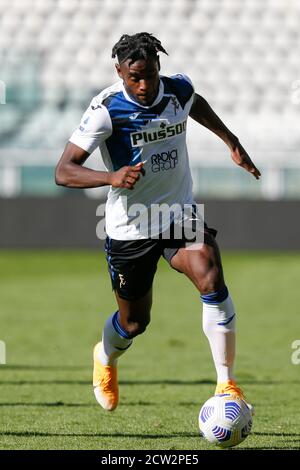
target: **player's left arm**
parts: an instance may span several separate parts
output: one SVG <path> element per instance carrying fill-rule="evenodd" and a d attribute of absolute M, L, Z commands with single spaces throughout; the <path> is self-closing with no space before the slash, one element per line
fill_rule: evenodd
<path fill-rule="evenodd" d="M 189 114 L 193 119 L 213 132 L 221 138 L 226 144 L 229 147 L 233 161 L 250 173 L 258 180 L 261 174 L 254 164 L 248 154 L 240 143 L 238 138 L 229 130 L 203 97 L 195 93 L 194 96 L 194 100 Z"/>

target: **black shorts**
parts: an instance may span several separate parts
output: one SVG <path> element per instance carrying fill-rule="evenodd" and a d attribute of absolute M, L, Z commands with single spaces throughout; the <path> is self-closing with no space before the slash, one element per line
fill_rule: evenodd
<path fill-rule="evenodd" d="M 135 300 L 144 296 L 151 287 L 157 267 L 158 260 L 162 255 L 171 266 L 171 258 L 176 254 L 179 249 L 187 245 L 188 241 L 184 238 L 178 239 L 172 239 L 154 238 L 125 241 L 112 239 L 107 236 L 105 245 L 106 257 L 110 274 L 113 290 L 117 290 L 119 297 L 128 300 Z M 207 227 L 204 223 L 204 234 L 216 236 L 217 232 L 215 229 Z"/>

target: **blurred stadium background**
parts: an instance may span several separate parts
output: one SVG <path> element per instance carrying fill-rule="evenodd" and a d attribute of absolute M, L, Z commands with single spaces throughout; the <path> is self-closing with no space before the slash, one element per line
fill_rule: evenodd
<path fill-rule="evenodd" d="M 122 34 L 146 30 L 156 35 L 170 54 L 162 57 L 162 74 L 185 72 L 224 121 L 239 138 L 263 174 L 259 182 L 234 165 L 224 144 L 206 130 L 190 121 L 188 127 L 188 142 L 196 196 L 204 204 L 208 223 L 217 228 L 227 279 L 239 313 L 237 377 L 257 412 L 252 434 L 240 448 L 299 448 L 299 362 L 291 362 L 292 346 L 299 333 L 299 252 L 283 253 L 286 248 L 300 250 L 300 161 L 299 157 L 300 129 L 300 0 L 0 0 L 0 338 L 7 348 L 7 364 L 1 368 L 1 414 L 0 449 L 200 449 L 208 447 L 198 436 L 197 414 L 201 404 L 213 393 L 215 377 L 206 338 L 201 334 L 199 297 L 193 285 L 161 261 L 154 285 L 153 320 L 145 335 L 139 337 L 120 368 L 122 402 L 113 417 L 104 413 L 95 402 L 91 387 L 91 352 L 107 316 L 115 307 L 105 260 L 96 237 L 96 209 L 108 189 L 72 190 L 55 186 L 54 169 L 68 139 L 93 96 L 117 79 L 110 49 Z M 95 151 L 87 163 L 94 168 L 103 168 L 99 152 Z M 260 249 L 233 253 L 224 249 Z M 46 247 L 67 249 L 38 250 Z M 21 247 L 35 250 L 13 250 Z"/>
<path fill-rule="evenodd" d="M 0 76 L 1 84 L 0 127 L 0 194 L 3 220 L 7 221 L 8 215 L 4 208 L 21 207 L 24 214 L 21 198 L 52 198 L 52 207 L 58 207 L 57 198 L 74 195 L 98 200 L 104 197 L 107 189 L 103 188 L 78 192 L 55 186 L 53 175 L 55 165 L 63 150 L 65 144 L 93 96 L 117 79 L 110 49 L 123 33 L 132 33 L 145 30 L 153 33 L 160 39 L 170 55 L 162 58 L 162 74 L 182 72 L 190 76 L 197 91 L 205 97 L 228 126 L 236 133 L 263 174 L 262 181 L 258 183 L 234 165 L 224 144 L 214 136 L 191 121 L 188 130 L 189 150 L 196 194 L 201 201 L 216 200 L 288 201 L 300 199 L 299 121 L 300 113 L 300 66 L 299 61 L 300 25 L 300 1 L 294 0 L 146 0 L 0 0 Z M 87 164 L 94 168 L 103 168 L 98 150 Z M 288 205 L 284 205 L 274 211 L 279 219 L 286 214 Z M 8 230 L 1 243 L 5 246 L 11 239 Z M 252 213 L 248 206 L 240 208 L 240 213 Z M 9 212 L 13 218 L 20 219 L 18 212 Z M 217 205 L 214 214 L 224 213 L 223 205 L 220 211 Z M 7 202 L 8 198 L 18 201 L 14 204 Z"/>

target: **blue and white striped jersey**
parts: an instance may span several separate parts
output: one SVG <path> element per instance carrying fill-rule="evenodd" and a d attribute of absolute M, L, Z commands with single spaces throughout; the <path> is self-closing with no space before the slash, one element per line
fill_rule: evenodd
<path fill-rule="evenodd" d="M 132 216 L 131 207 L 138 207 L 146 213 L 151 209 L 151 205 L 167 204 L 171 206 L 175 204 L 182 206 L 193 203 L 192 186 L 186 143 L 186 131 L 187 119 L 193 102 L 194 90 L 189 78 L 181 74 L 168 77 L 161 75 L 158 96 L 151 106 L 143 106 L 133 100 L 127 93 L 121 81 L 107 88 L 94 98 L 82 118 L 80 125 L 71 136 L 70 141 L 91 154 L 99 146 L 106 169 L 113 172 L 126 165 L 132 165 L 145 160 L 145 176 L 141 176 L 132 191 L 125 188 L 110 188 L 106 205 L 106 232 L 112 239 L 125 240 L 148 238 Z M 170 221 L 151 227 L 151 237 L 167 229 Z"/>

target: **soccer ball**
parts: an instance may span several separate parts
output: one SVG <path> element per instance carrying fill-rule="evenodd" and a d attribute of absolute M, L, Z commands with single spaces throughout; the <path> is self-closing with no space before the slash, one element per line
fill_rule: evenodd
<path fill-rule="evenodd" d="M 205 402 L 200 411 L 199 416 L 199 426 L 201 435 L 210 442 L 224 448 L 234 446 L 245 440 L 250 433 L 252 425 L 252 414 L 250 409 L 246 402 L 240 398 L 227 394 L 221 394 L 212 397 Z"/>

